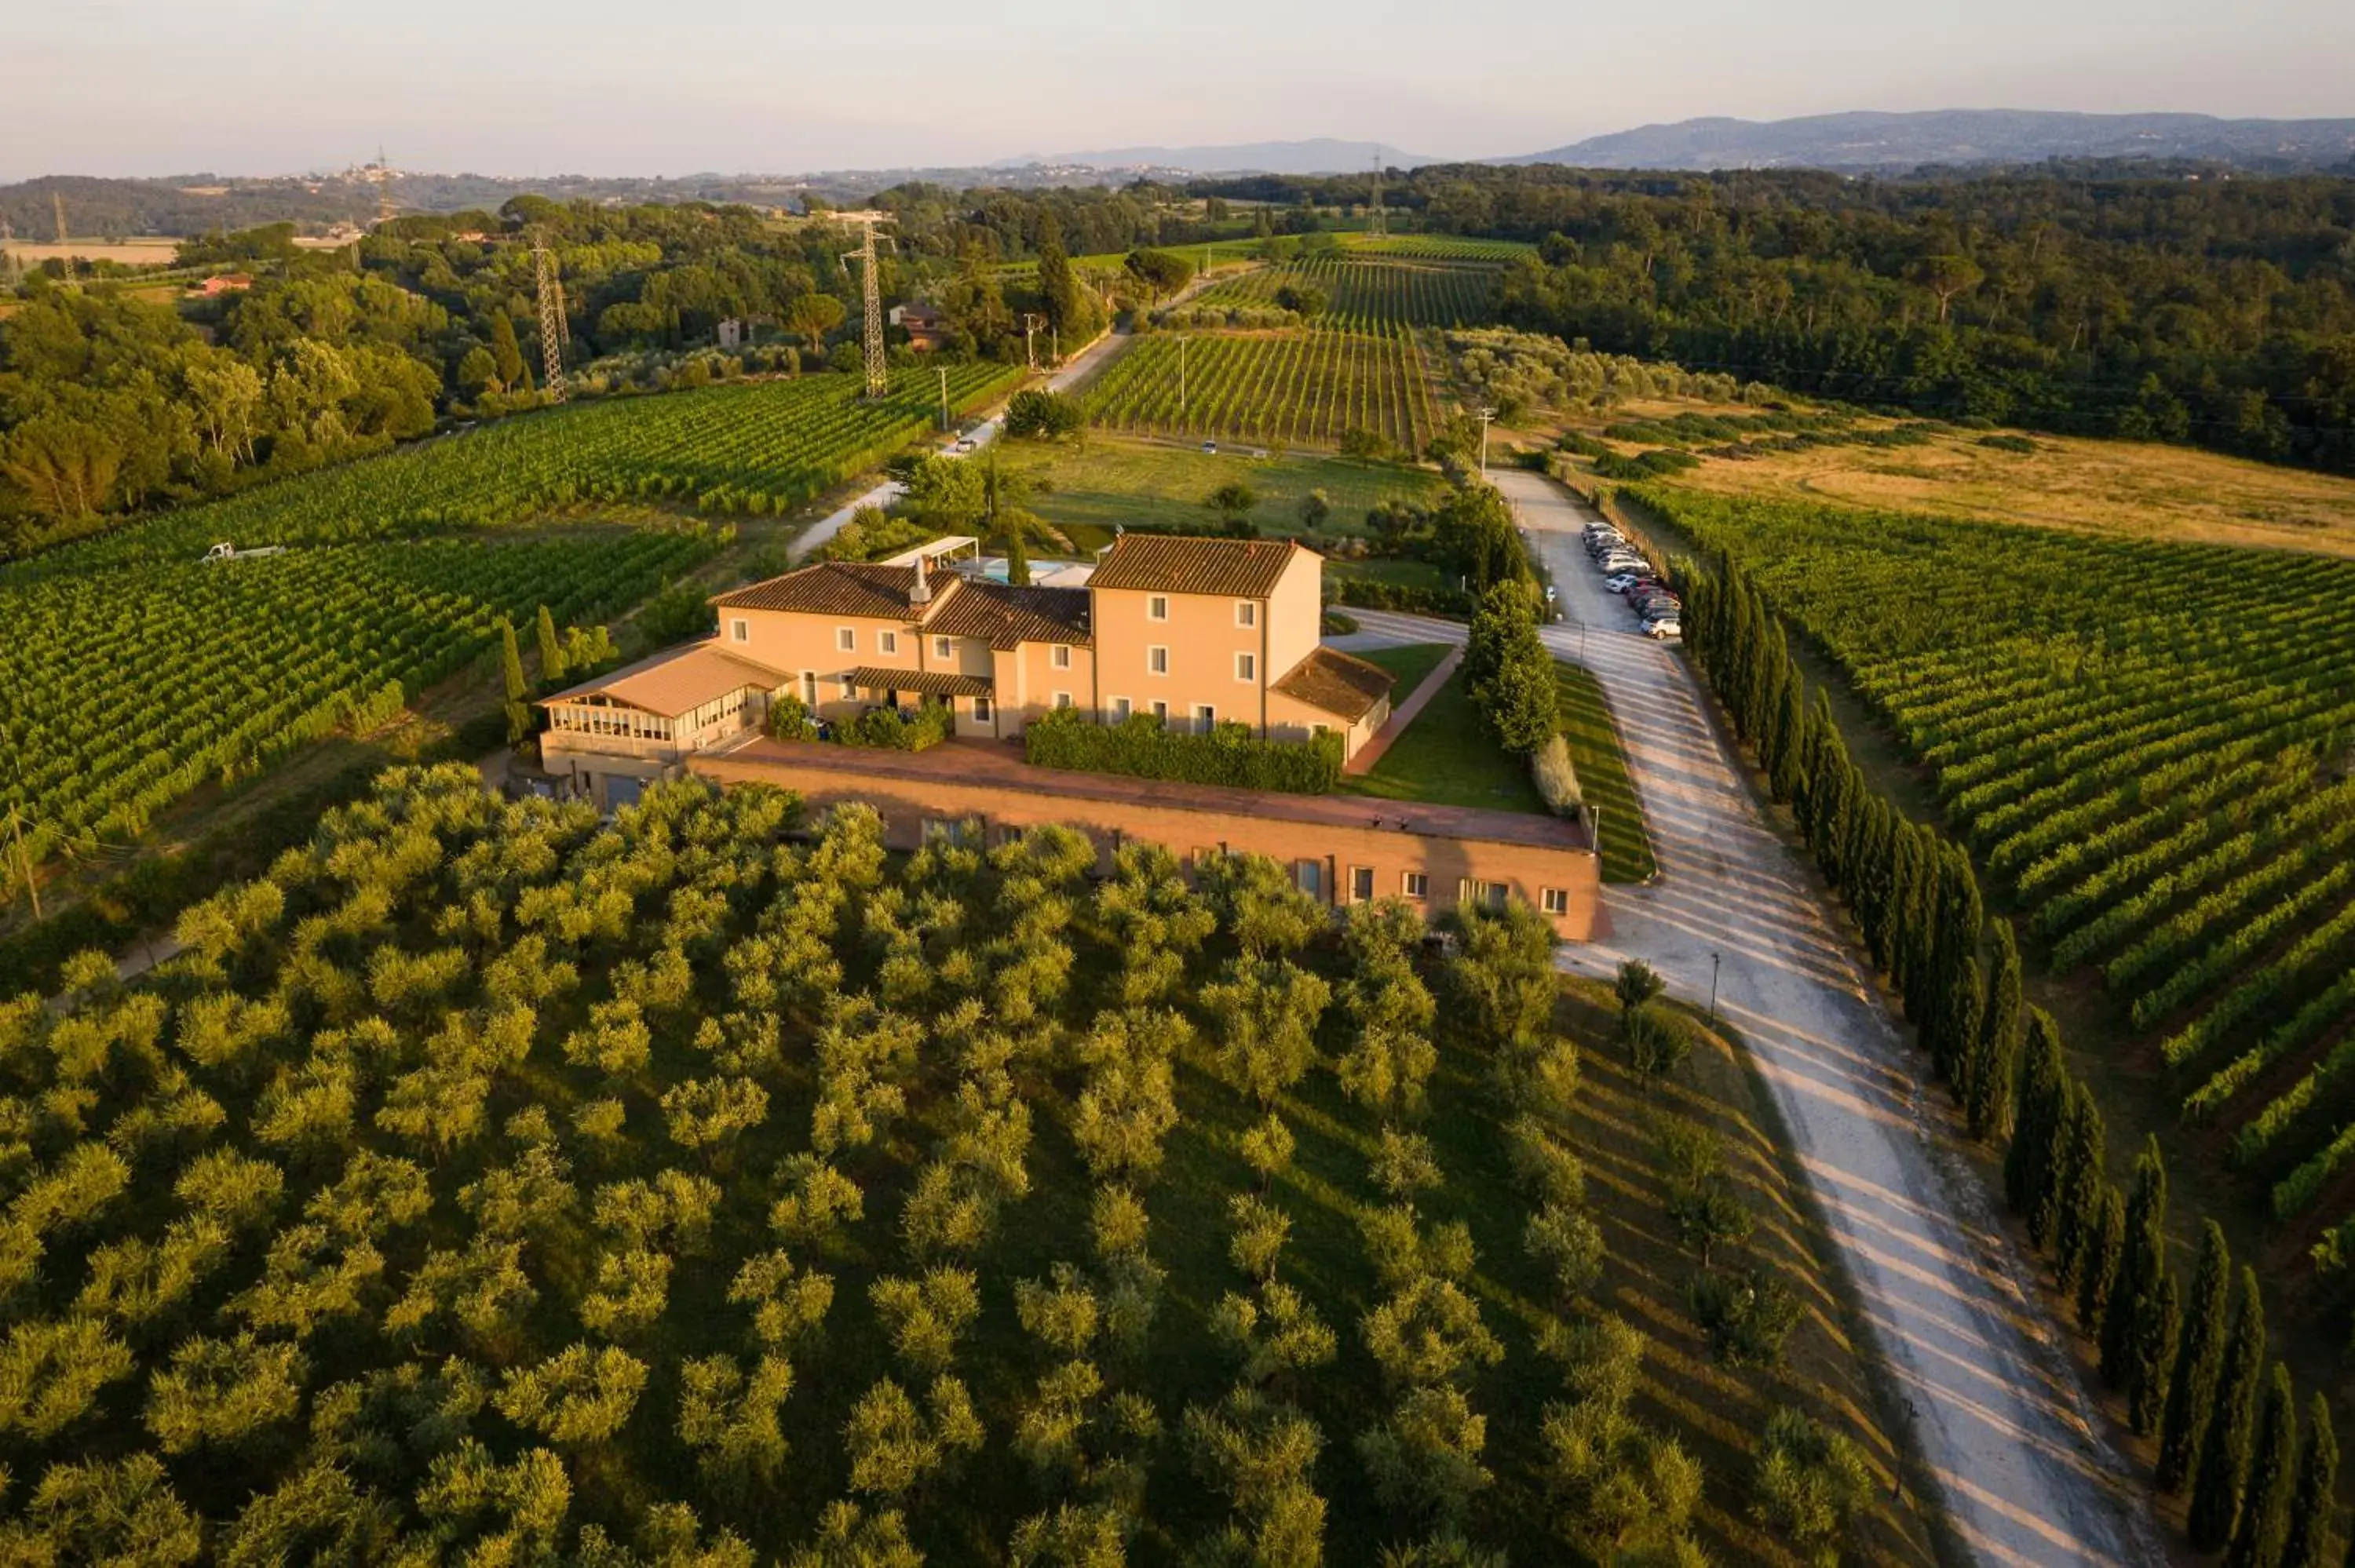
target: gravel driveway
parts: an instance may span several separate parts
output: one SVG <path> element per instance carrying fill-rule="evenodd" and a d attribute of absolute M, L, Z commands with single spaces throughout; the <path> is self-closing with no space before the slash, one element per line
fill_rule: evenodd
<path fill-rule="evenodd" d="M 1587 664 L 1603 683 L 1620 725 L 1661 868 L 1651 885 L 1605 888 L 1611 936 L 1561 951 L 1565 969 L 1607 977 L 1624 957 L 1650 962 L 1680 997 L 1706 1006 L 1714 985 L 1719 1011 L 1743 1033 L 1786 1121 L 1959 1533 L 1982 1562 L 1999 1564 L 2146 1563 L 2165 1560 L 2137 1481 L 2089 1425 L 2087 1400 L 2040 1303 L 2016 1281 L 2030 1277 L 1996 1222 L 1995 1199 L 1958 1151 L 1945 1109 L 1924 1082 L 1926 1061 L 1903 1040 L 1835 928 L 1814 873 L 1767 831 L 1679 653 L 1641 636 L 1627 608 L 1602 588 L 1577 532 L 1593 516 L 1551 482 L 1526 471 L 1494 474 L 1557 584 L 1565 620 L 1543 633 L 1556 655 Z M 1458 626 L 1355 610 L 1363 630 L 1342 645 L 1460 638 Z"/>

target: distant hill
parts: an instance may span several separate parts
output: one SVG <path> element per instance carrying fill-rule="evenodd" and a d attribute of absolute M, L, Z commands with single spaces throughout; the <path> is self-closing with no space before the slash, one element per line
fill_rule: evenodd
<path fill-rule="evenodd" d="M 2064 159 L 2201 160 L 2266 172 L 2329 168 L 2355 158 L 2355 119 L 2288 121 L 2231 120 L 2185 113 L 2100 114 L 2001 110 L 1958 110 L 1898 113 L 1856 111 L 1764 122 L 1707 118 L 1640 127 L 1499 162 L 1512 164 L 1553 164 L 1600 168 L 1699 170 L 1743 167 L 1806 167 L 1899 173 L 1926 164 L 2002 164 Z"/>
<path fill-rule="evenodd" d="M 1075 165 L 1101 169 L 1152 169 L 1199 174 L 1257 173 L 1285 175 L 1344 174 L 1370 169 L 1377 143 L 1322 137 L 1305 140 L 1177 147 L 1140 146 L 1043 155 L 1026 155 L 990 165 L 1000 170 L 1041 165 L 1051 168 Z M 1383 162 L 1390 167 L 1409 168 L 1451 161 L 1382 146 Z"/>

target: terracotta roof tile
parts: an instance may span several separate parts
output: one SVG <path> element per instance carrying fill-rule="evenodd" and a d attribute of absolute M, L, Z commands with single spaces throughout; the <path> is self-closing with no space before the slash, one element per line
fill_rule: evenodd
<path fill-rule="evenodd" d="M 716 597 L 712 602 L 719 607 L 794 611 L 908 621 L 918 618 L 908 599 L 916 577 L 913 567 L 890 567 L 860 563 L 829 562 L 805 567 Z"/>
<path fill-rule="evenodd" d="M 1273 689 L 1353 723 L 1372 710 L 1391 691 L 1396 678 L 1372 663 L 1320 644 L 1275 683 Z"/>
<path fill-rule="evenodd" d="M 1159 535 L 1131 533 L 1122 535 L 1098 566 L 1090 582 L 1092 588 L 1254 598 L 1265 598 L 1297 555 L 1309 553 L 1295 542 Z"/>
<path fill-rule="evenodd" d="M 927 633 L 986 641 L 995 648 L 1011 650 L 1025 641 L 1091 646 L 1091 596 L 1086 588 L 1014 587 L 987 582 L 961 582 L 926 621 Z"/>
<path fill-rule="evenodd" d="M 772 691 L 788 682 L 788 675 L 722 650 L 715 641 L 709 640 L 676 648 L 538 700 L 541 706 L 594 695 L 666 717 L 675 717 L 748 686 Z"/>

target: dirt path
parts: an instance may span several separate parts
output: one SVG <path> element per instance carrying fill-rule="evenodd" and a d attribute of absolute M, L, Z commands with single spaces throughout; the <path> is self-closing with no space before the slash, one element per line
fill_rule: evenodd
<path fill-rule="evenodd" d="M 1957 1530 L 1981 1561 L 1999 1564 L 2108 1564 L 2164 1561 L 2147 1508 L 2124 1462 L 2095 1436 L 2067 1352 L 2020 1278 L 2028 1277 L 1994 1216 L 1991 1195 L 1961 1157 L 1919 1055 L 1901 1037 L 1832 922 L 1817 879 L 1766 828 L 1680 654 L 1641 635 L 1626 608 L 1602 588 L 1577 533 L 1590 516 L 1544 477 L 1518 471 L 1494 475 L 1554 578 L 1566 619 L 1543 633 L 1557 656 L 1582 661 L 1598 674 L 1625 734 L 1629 767 L 1650 824 L 1662 874 L 1650 886 L 1605 888 L 1612 934 L 1604 943 L 1563 949 L 1566 968 L 1605 975 L 1628 956 L 1650 962 L 1680 995 L 1716 1007 L 1742 1031 L 1783 1111 Z"/>

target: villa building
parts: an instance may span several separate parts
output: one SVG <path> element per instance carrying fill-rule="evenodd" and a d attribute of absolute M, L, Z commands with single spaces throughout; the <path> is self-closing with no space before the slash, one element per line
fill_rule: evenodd
<path fill-rule="evenodd" d="M 884 811 L 889 842 L 912 848 L 926 833 L 979 821 L 994 834 L 1055 820 L 1084 828 L 1109 853 L 1126 837 L 1154 838 L 1184 853 L 1251 850 L 1286 861 L 1301 886 L 1335 904 L 1397 895 L 1427 902 L 1434 911 L 1518 894 L 1573 939 L 1592 935 L 1599 912 L 1597 863 L 1587 825 L 1559 819 L 1345 797 L 1308 797 L 1070 773 L 1028 766 L 1008 742 L 1045 713 L 1073 708 L 1108 725 L 1147 715 L 1200 734 L 1231 722 L 1267 740 L 1301 742 L 1329 732 L 1353 758 L 1390 717 L 1391 675 L 1321 642 L 1321 556 L 1292 542 L 1124 535 L 1071 586 L 1008 586 L 975 565 L 950 570 L 937 557 L 972 540 L 941 541 L 885 563 L 818 563 L 715 597 L 717 635 L 543 698 L 542 768 L 608 810 L 634 802 L 648 781 L 690 772 L 722 782 L 765 780 L 796 791 L 815 807 L 859 799 Z M 818 720 L 843 723 L 875 706 L 939 702 L 954 713 L 954 740 L 923 756 L 765 737 L 769 709 L 794 696 Z"/>

